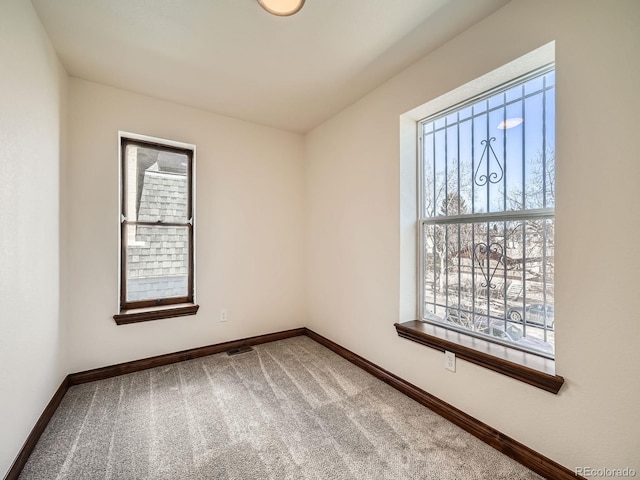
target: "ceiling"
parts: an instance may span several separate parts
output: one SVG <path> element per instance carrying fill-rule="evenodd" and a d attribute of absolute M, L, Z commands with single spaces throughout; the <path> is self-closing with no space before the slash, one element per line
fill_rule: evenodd
<path fill-rule="evenodd" d="M 332 116 L 446 41 L 504 5 L 509 0 L 308 0 L 300 13 L 290 17 L 279 17 L 268 14 L 253 0 L 31 0 L 64 67 L 71 76 L 85 79 L 242 119 L 297 132 L 306 132 Z"/>

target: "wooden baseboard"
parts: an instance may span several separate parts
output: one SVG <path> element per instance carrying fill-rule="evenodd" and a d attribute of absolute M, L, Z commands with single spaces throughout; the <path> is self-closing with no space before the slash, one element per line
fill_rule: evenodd
<path fill-rule="evenodd" d="M 545 478 L 555 480 L 573 480 L 578 479 L 587 480 L 572 471 L 469 415 L 373 363 L 307 328 L 306 335 L 310 338 L 341 356 L 399 391 L 475 436 L 502 453 Z"/>
<path fill-rule="evenodd" d="M 305 335 L 351 362 L 419 403 L 435 412 L 526 467 L 548 479 L 561 480 L 577 479 L 587 480 L 564 467 L 443 401 L 330 340 L 305 327 L 242 339 L 124 363 L 67 375 L 36 423 L 3 480 L 17 480 L 32 451 L 70 386 L 125 374 L 219 353 L 237 348 L 256 345 L 298 336 Z"/>
<path fill-rule="evenodd" d="M 34 426 L 11 466 L 5 476 L 3 480 L 17 480 L 29 457 L 36 445 L 39 439 L 61 402 L 70 385 L 68 374 L 63 380 Z"/>
<path fill-rule="evenodd" d="M 179 362 L 219 353 L 238 348 L 266 343 L 306 334 L 305 328 L 298 328 L 279 332 L 256 336 L 207 346 L 199 347 L 174 353 L 166 354 L 95 369 L 71 374 L 69 376 L 70 386 L 104 379 Z"/>

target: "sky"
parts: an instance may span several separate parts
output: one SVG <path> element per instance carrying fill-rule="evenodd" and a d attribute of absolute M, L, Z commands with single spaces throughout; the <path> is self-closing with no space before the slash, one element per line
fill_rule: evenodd
<path fill-rule="evenodd" d="M 426 191 L 425 207 L 433 206 L 435 193 L 436 215 L 441 215 L 440 209 L 446 194 L 459 190 L 469 209 L 468 213 L 498 212 L 520 208 L 545 208 L 555 206 L 552 191 L 553 178 L 543 174 L 542 162 L 552 161 L 555 150 L 555 71 L 550 71 L 509 89 L 455 111 L 423 123 L 423 145 L 424 183 Z M 509 128 L 499 128 L 506 120 L 516 124 Z M 510 203 L 505 197 L 505 192 L 518 201 Z M 425 212 L 428 217 L 433 215 L 433 210 Z M 458 214 L 457 207 L 448 214 Z M 524 183 L 528 185 L 528 190 L 523 188 Z"/>

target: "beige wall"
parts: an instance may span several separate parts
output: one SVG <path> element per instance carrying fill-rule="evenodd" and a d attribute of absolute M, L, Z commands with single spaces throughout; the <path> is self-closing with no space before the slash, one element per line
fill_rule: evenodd
<path fill-rule="evenodd" d="M 72 78 L 70 84 L 70 134 L 67 179 L 69 200 L 67 242 L 69 299 L 66 319 L 69 327 L 70 351 L 69 370 L 77 371 L 215 343 L 297 327 L 303 325 L 303 237 L 302 136 L 237 120 Z M 122 326 L 117 326 L 112 318 L 118 307 L 118 130 L 195 144 L 197 149 L 196 170 L 196 294 L 200 309 L 197 315 Z M 228 322 L 219 322 L 220 308 L 228 309 Z"/>
<path fill-rule="evenodd" d="M 0 188 L 0 335 L 0 475 L 8 469 L 19 449 L 65 375 L 63 344 L 64 329 L 61 324 L 60 307 L 61 272 L 59 258 L 60 213 L 58 180 L 63 153 L 66 93 L 66 76 L 30 3 L 20 0 L 2 0 L 0 6 Z"/>
<path fill-rule="evenodd" d="M 638 295 L 640 258 L 633 253 L 640 229 L 635 217 L 640 170 L 637 141 L 640 67 L 640 3 L 634 0 L 588 1 L 516 0 L 427 56 L 315 130 L 305 138 L 307 206 L 307 309 L 311 328 L 568 467 L 632 467 L 640 472 L 640 408 L 640 347 L 640 324 L 635 299 Z M 459 360 L 457 373 L 445 372 L 443 354 L 397 337 L 392 323 L 408 319 L 412 308 L 406 308 L 406 284 L 400 292 L 400 115 L 554 40 L 556 44 L 557 94 L 556 327 L 557 371 L 567 382 L 557 396 Z"/>
<path fill-rule="evenodd" d="M 640 388 L 640 324 L 636 304 L 640 258 L 633 254 L 640 227 L 634 216 L 640 169 L 637 152 L 640 21 L 640 3 L 634 0 L 588 1 L 516 0 L 432 53 L 306 136 L 284 132 L 76 79 L 67 80 L 28 1 L 4 0 L 0 2 L 0 169 L 2 184 L 0 195 L 0 303 L 2 307 L 0 345 L 0 385 L 12 385 L 12 395 L 0 395 L 0 473 L 6 470 L 65 373 L 306 325 L 570 468 L 583 465 L 639 468 Z M 455 374 L 444 371 L 442 354 L 397 337 L 392 323 L 410 318 L 411 286 L 400 282 L 401 238 L 399 155 L 400 115 L 555 39 L 557 72 L 557 204 L 556 251 L 557 369 L 567 383 L 556 396 L 461 361 Z M 198 315 L 117 327 L 112 318 L 117 309 L 118 187 L 118 129 L 197 145 L 197 275 Z M 218 322 L 219 309 L 228 308 L 229 322 Z"/>

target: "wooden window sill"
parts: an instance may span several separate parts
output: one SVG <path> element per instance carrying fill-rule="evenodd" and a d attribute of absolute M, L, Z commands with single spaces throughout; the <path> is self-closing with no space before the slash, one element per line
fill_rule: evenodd
<path fill-rule="evenodd" d="M 555 394 L 557 394 L 564 382 L 564 378 L 555 374 L 555 361 L 493 343 L 441 327 L 415 320 L 394 325 L 399 336 L 440 351 L 449 351 L 453 353 L 459 358 Z"/>
<path fill-rule="evenodd" d="M 113 316 L 115 322 L 119 325 L 149 321 L 182 316 L 195 315 L 199 309 L 199 305 L 188 303 L 168 305 L 163 306 L 124 310 Z"/>

